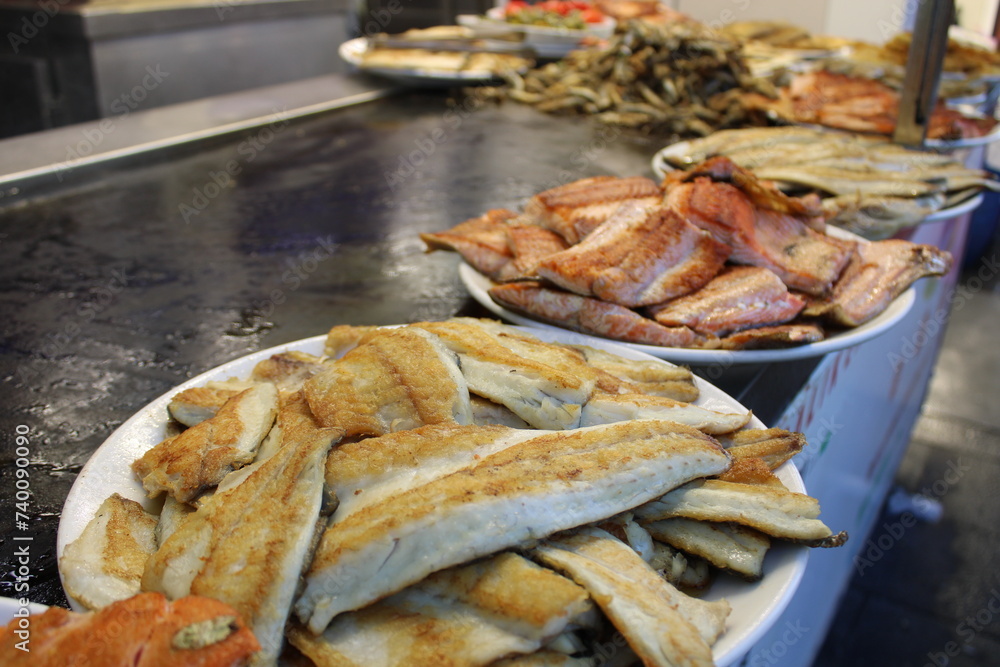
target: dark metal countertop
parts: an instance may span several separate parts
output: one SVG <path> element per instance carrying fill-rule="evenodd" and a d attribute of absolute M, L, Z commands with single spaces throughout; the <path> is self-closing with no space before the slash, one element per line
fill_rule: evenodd
<path fill-rule="evenodd" d="M 518 105 L 495 106 L 475 96 L 460 100 L 439 92 L 416 92 L 301 119 L 280 121 L 136 161 L 68 174 L 59 188 L 41 195 L 4 200 L 0 206 L 0 266 L 5 323 L 2 349 L 0 495 L 0 595 L 65 605 L 55 563 L 55 537 L 63 502 L 82 464 L 115 428 L 149 401 L 194 375 L 249 352 L 325 332 L 333 324 L 390 324 L 461 315 L 488 316 L 467 294 L 457 275 L 457 254 L 426 253 L 417 233 L 444 229 L 493 207 L 515 207 L 539 190 L 586 176 L 649 174 L 649 158 L 666 140 L 629 135 L 577 118 L 551 117 Z M 816 364 L 809 361 L 772 368 L 709 368 L 700 370 L 767 421 L 779 415 Z M 15 435 L 27 428 L 30 493 L 28 530 L 15 526 Z M 19 582 L 14 534 L 32 536 L 28 579 Z"/>

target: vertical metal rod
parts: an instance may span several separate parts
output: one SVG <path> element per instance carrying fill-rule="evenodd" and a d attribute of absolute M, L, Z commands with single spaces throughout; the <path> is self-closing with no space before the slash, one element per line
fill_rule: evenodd
<path fill-rule="evenodd" d="M 915 147 L 923 147 L 929 121 L 937 100 L 937 91 L 948 40 L 948 29 L 954 13 L 954 0 L 924 0 L 917 3 L 917 11 L 900 99 L 897 123 L 893 139 L 898 143 Z"/>

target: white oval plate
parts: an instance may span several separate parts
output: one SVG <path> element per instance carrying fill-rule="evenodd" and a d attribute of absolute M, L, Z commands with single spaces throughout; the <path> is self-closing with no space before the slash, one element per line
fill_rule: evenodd
<path fill-rule="evenodd" d="M 363 65 L 363 56 L 368 48 L 367 38 L 360 37 L 343 42 L 337 51 L 342 59 L 364 72 L 387 78 L 406 85 L 422 87 L 463 86 L 478 83 L 486 83 L 501 80 L 495 71 L 484 70 L 471 70 L 455 71 L 414 68 L 372 67 Z"/>
<path fill-rule="evenodd" d="M 95 452 L 81 471 L 65 501 L 57 537 L 57 553 L 61 556 L 66 545 L 78 537 L 104 500 L 115 492 L 141 503 L 150 511 L 156 504 L 146 497 L 141 486 L 131 473 L 130 464 L 165 437 L 168 420 L 167 406 L 172 396 L 188 388 L 201 386 L 210 381 L 247 377 L 257 363 L 277 353 L 294 350 L 321 355 L 326 336 L 320 335 L 253 353 L 210 370 L 178 386 L 151 402 L 119 427 Z M 808 559 L 808 549 L 800 546 L 776 543 L 765 558 L 763 580 L 753 584 L 728 576 L 720 576 L 711 586 L 705 597 L 709 599 L 727 598 L 733 606 L 726 631 L 713 647 L 713 654 L 718 667 L 732 664 L 741 658 L 777 619 L 789 602 L 801 579 Z M 634 349 L 567 331 L 533 330 L 529 332 L 546 341 L 588 345 L 608 350 L 626 358 L 660 361 Z M 701 395 L 696 404 L 711 408 L 733 412 L 746 412 L 746 408 L 710 383 L 695 377 Z M 790 490 L 805 494 L 805 487 L 797 470 L 789 461 L 775 472 Z M 755 416 L 749 425 L 753 428 L 765 428 Z M 81 606 L 70 597 L 74 609 L 82 610 Z"/>

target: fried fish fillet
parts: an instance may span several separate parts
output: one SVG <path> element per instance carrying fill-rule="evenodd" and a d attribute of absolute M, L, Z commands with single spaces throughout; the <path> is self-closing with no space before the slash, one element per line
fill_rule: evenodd
<path fill-rule="evenodd" d="M 325 369 L 328 365 L 323 358 L 303 352 L 294 350 L 273 355 L 254 366 L 250 379 L 254 382 L 269 382 L 275 385 L 280 391 L 291 392 L 299 390 L 305 381 Z"/>
<path fill-rule="evenodd" d="M 157 518 L 144 510 L 140 504 L 115 493 L 104 501 L 78 538 L 66 546 L 59 564 L 64 586 L 68 595 L 89 609 L 97 610 L 117 601 L 126 599 L 138 593 L 145 561 L 156 549 Z"/>
<path fill-rule="evenodd" d="M 58 607 L 49 607 L 46 611 L 31 618 L 29 651 L 18 648 L 17 621 L 0 629 L 0 660 L 6 667 L 62 667 L 66 665 L 99 665 L 103 667 L 159 667 L 163 665 L 196 665 L 202 667 L 242 667 L 260 646 L 252 633 L 230 606 L 210 598 L 190 596 L 169 603 L 161 593 L 143 593 L 111 604 L 97 612 L 77 613 Z"/>
<path fill-rule="evenodd" d="M 536 224 L 560 234 L 570 245 L 578 243 L 609 218 L 621 204 L 631 201 L 639 206 L 654 206 L 660 203 L 662 189 L 650 179 L 639 177 L 620 178 L 607 176 L 597 176 L 583 179 L 547 190 L 534 195 L 525 206 L 524 216 Z"/>
<path fill-rule="evenodd" d="M 579 422 L 581 407 L 595 389 L 593 379 L 582 378 L 553 366 L 520 355 L 498 342 L 492 334 L 482 327 L 467 320 L 453 320 L 442 322 L 422 322 L 409 327 L 432 333 L 452 352 L 458 355 L 461 371 L 469 391 L 507 407 L 535 428 L 546 429 L 575 428 Z"/>
<path fill-rule="evenodd" d="M 216 493 L 186 519 L 147 562 L 142 580 L 143 590 L 162 592 L 174 600 L 189 594 L 209 596 L 231 605 L 247 621 L 263 648 L 254 658 L 253 665 L 275 665 L 281 650 L 285 625 L 300 576 L 310 551 L 323 497 L 325 458 L 332 445 L 342 432 L 326 429 L 316 431 L 310 439 L 298 442 L 287 442 L 241 483 L 231 489 Z"/>
<path fill-rule="evenodd" d="M 672 347 L 689 347 L 700 341 L 700 337 L 687 327 L 666 327 L 628 308 L 596 299 L 549 288 L 537 282 L 530 281 L 492 286 L 487 292 L 493 301 L 516 312 L 524 313 L 537 319 L 579 332 L 625 342 Z"/>
<path fill-rule="evenodd" d="M 682 551 L 708 560 L 712 565 L 735 573 L 751 581 L 758 581 L 763 573 L 763 560 L 770 546 L 770 540 L 765 534 L 750 528 L 732 523 L 699 521 L 678 517 L 644 524 L 654 539 L 668 544 Z"/>
<path fill-rule="evenodd" d="M 551 537 L 530 552 L 544 564 L 566 573 L 589 592 L 618 631 L 626 637 L 629 645 L 647 666 L 699 665 L 706 667 L 714 664 L 711 645 L 723 631 L 730 607 L 726 601 L 706 602 L 684 595 L 664 580 L 629 547 L 606 532 L 596 528 L 586 528 L 568 535 Z"/>
<path fill-rule="evenodd" d="M 535 277 L 537 273 L 537 266 L 542 259 L 554 253 L 564 250 L 568 245 L 562 237 L 554 232 L 534 225 L 526 224 L 509 224 L 506 230 L 509 248 L 513 258 L 498 271 L 496 278 L 500 281 L 511 281 Z"/>
<path fill-rule="evenodd" d="M 701 334 L 723 336 L 743 329 L 784 323 L 792 319 L 805 308 L 807 302 L 790 293 L 779 277 L 768 269 L 749 266 L 737 266 L 725 270 L 695 292 L 649 307 L 649 314 L 657 321 L 666 326 L 686 326 Z"/>
<path fill-rule="evenodd" d="M 750 412 L 744 414 L 722 413 L 668 398 L 638 394 L 622 394 L 620 395 L 594 395 L 584 407 L 580 426 L 587 426 L 636 419 L 659 419 L 673 421 L 687 425 L 712 435 L 716 435 L 733 432 L 745 426 L 752 416 Z"/>
<path fill-rule="evenodd" d="M 709 479 L 690 482 L 635 510 L 636 518 L 645 523 L 676 517 L 683 517 L 706 521 L 729 521 L 754 528 L 768 535 L 784 539 L 820 542 L 834 536 L 831 530 L 818 518 L 820 510 L 819 503 L 815 498 L 780 487 L 729 482 Z"/>
<path fill-rule="evenodd" d="M 324 371 L 308 380 L 303 387 L 311 411 L 323 426 L 343 428 L 346 436 L 382 434 L 439 422 L 472 423 L 468 387 L 455 355 L 435 337 L 414 327 L 381 329 L 366 336 L 363 341 Z"/>
<path fill-rule="evenodd" d="M 226 381 L 214 382 L 209 382 L 202 387 L 194 387 L 183 391 L 173 396 L 168 406 L 168 410 L 172 418 L 186 426 L 193 426 L 214 416 L 223 405 L 231 398 L 253 386 L 254 382 L 242 380 L 231 379 Z"/>
<path fill-rule="evenodd" d="M 655 396 L 661 396 L 687 402 L 695 402 L 699 396 L 699 391 L 694 381 L 694 377 L 689 369 L 668 363 L 643 359 L 629 359 L 602 349 L 584 345 L 574 345 L 573 348 L 581 352 L 589 364 L 640 387 L 640 393 Z"/>
<path fill-rule="evenodd" d="M 668 208 L 641 206 L 634 203 L 627 203 L 618 208 L 608 220 L 578 244 L 542 259 L 536 268 L 539 276 L 571 292 L 627 307 L 635 307 L 656 304 L 697 290 L 719 273 L 731 251 L 729 247 Z"/>
<path fill-rule="evenodd" d="M 655 498 L 690 479 L 722 472 L 730 465 L 729 455 L 708 436 L 674 422 L 634 421 L 540 435 L 479 459 L 475 465 L 366 506 L 327 526 L 306 577 L 305 589 L 295 605 L 298 616 L 318 635 L 337 614 L 356 609 L 398 591 L 433 572 L 531 539 L 614 515 Z"/>
<path fill-rule="evenodd" d="M 381 329 L 381 327 L 375 326 L 337 325 L 331 328 L 327 334 L 324 347 L 324 353 L 327 357 L 338 359 L 355 347 L 367 336 Z"/>
<path fill-rule="evenodd" d="M 133 463 L 132 467 L 151 497 L 165 491 L 181 502 L 191 501 L 202 490 L 216 485 L 231 471 L 252 461 L 257 448 L 270 429 L 277 411 L 277 390 L 272 383 L 257 384 L 228 400 L 216 415 L 158 444 Z"/>
<path fill-rule="evenodd" d="M 446 424 L 434 424 L 408 430 L 341 444 L 327 455 L 325 482 L 336 494 L 340 501 L 333 519 L 337 521 L 363 508 L 472 466 L 484 457 L 537 436 L 537 431 L 499 426 L 485 426 Z"/>
<path fill-rule="evenodd" d="M 753 457 L 763 459 L 773 471 L 803 449 L 807 442 L 805 436 L 801 433 L 789 431 L 777 428 L 769 429 L 744 429 L 725 436 L 721 436 L 717 439 L 735 459 Z"/>
<path fill-rule="evenodd" d="M 917 280 L 926 276 L 937 276 L 946 274 L 952 265 L 951 254 L 933 246 L 915 244 L 905 240 L 891 239 L 880 241 L 859 243 L 854 256 L 837 283 L 830 298 L 810 304 L 804 311 L 806 315 L 823 317 L 843 326 L 858 326 L 870 320 L 886 309 L 891 302 Z"/>
<path fill-rule="evenodd" d="M 813 323 L 803 324 L 790 323 L 771 326 L 764 326 L 735 332 L 718 340 L 718 348 L 728 350 L 747 350 L 781 348 L 815 343 L 824 340 L 826 335 L 822 327 Z"/>
<path fill-rule="evenodd" d="M 289 633 L 289 641 L 320 667 L 402 667 L 408 665 L 425 665 L 474 667 L 488 665 L 505 655 L 531 653 L 564 630 L 578 617 L 591 612 L 592 606 L 586 591 L 570 580 L 512 553 L 504 553 L 474 563 L 441 571 L 390 597 L 359 610 L 338 616 L 322 634 L 317 637 L 303 627 L 293 626 Z"/>

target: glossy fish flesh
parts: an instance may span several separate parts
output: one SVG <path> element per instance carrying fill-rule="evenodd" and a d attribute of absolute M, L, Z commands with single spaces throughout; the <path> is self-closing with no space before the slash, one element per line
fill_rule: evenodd
<path fill-rule="evenodd" d="M 571 245 L 576 244 L 609 218 L 623 202 L 631 201 L 640 206 L 657 206 L 662 198 L 662 189 L 650 179 L 639 177 L 620 178 L 607 176 L 599 176 L 583 179 L 535 194 L 525 206 L 525 217 L 534 223 L 559 234 Z"/>
<path fill-rule="evenodd" d="M 740 266 L 725 270 L 703 287 L 693 293 L 650 307 L 649 313 L 657 321 L 666 326 L 686 326 L 701 334 L 723 336 L 743 329 L 783 323 L 793 319 L 806 305 L 805 301 L 790 293 L 779 277 L 770 270 L 758 267 Z"/>
<path fill-rule="evenodd" d="M 650 305 L 697 290 L 720 271 L 731 249 L 669 209 L 624 204 L 600 227 L 576 245 L 542 259 L 537 266 L 538 275 L 564 289 L 585 296 L 595 296 L 603 301 L 628 307 Z"/>

